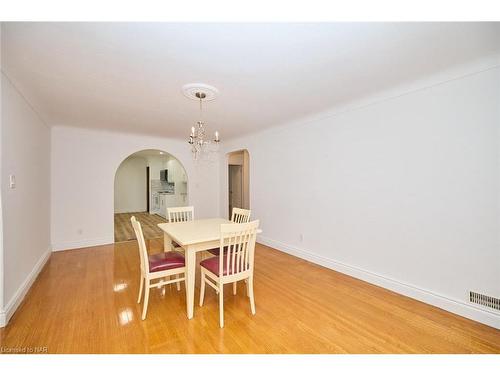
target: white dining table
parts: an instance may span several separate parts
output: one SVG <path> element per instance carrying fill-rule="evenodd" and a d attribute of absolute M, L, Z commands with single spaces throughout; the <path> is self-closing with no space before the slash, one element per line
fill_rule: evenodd
<path fill-rule="evenodd" d="M 181 246 L 185 251 L 186 273 L 186 280 L 185 282 L 186 290 L 187 316 L 190 320 L 194 314 L 194 299 L 196 272 L 196 253 L 215 248 L 219 248 L 220 244 L 220 225 L 233 223 L 231 221 L 221 218 L 204 219 L 173 223 L 161 223 L 157 225 L 164 232 L 164 251 L 172 251 L 172 240 Z M 257 233 L 262 233 L 259 229 Z"/>

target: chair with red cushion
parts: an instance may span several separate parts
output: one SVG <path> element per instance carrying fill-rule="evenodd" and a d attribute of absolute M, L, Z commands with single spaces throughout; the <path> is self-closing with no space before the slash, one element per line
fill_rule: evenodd
<path fill-rule="evenodd" d="M 184 207 L 171 207 L 167 208 L 167 217 L 170 223 L 190 221 L 194 220 L 194 206 L 186 206 Z M 176 250 L 184 250 L 181 246 L 174 241 L 172 241 L 172 247 Z"/>
<path fill-rule="evenodd" d="M 235 223 L 248 223 L 250 220 L 251 210 L 248 210 L 234 207 L 232 211 L 231 221 Z M 212 249 L 206 250 L 213 255 L 218 256 L 219 254 L 219 248 L 215 248 L 213 249 Z M 226 253 L 227 252 L 225 247 L 224 249 L 224 253 Z"/>
<path fill-rule="evenodd" d="M 226 283 L 235 283 L 241 280 L 246 280 L 247 295 L 250 300 L 251 311 L 255 316 L 255 307 L 253 287 L 254 255 L 255 249 L 256 235 L 259 224 L 258 220 L 248 223 L 221 224 L 220 249 L 224 256 L 213 257 L 200 261 L 201 275 L 200 306 L 203 305 L 206 284 L 212 287 L 219 295 L 219 309 L 220 327 L 224 327 L 223 304 L 223 288 Z"/>
<path fill-rule="evenodd" d="M 175 251 L 171 251 L 150 255 L 148 255 L 142 230 L 141 224 L 132 215 L 131 220 L 139 246 L 140 264 L 141 278 L 139 292 L 137 303 L 140 304 L 143 286 L 145 289 L 145 295 L 142 316 L 142 320 L 146 319 L 149 297 L 149 291 L 151 288 L 158 287 L 169 284 L 176 283 L 178 292 L 180 289 L 180 282 L 185 280 L 185 259 L 182 253 Z M 161 279 L 157 282 L 153 283 L 150 282 L 157 279 Z M 175 279 L 170 280 L 170 276 L 175 276 Z"/>

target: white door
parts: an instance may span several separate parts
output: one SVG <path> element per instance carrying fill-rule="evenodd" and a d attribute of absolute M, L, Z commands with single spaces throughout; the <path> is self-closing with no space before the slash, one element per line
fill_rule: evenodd
<path fill-rule="evenodd" d="M 242 165 L 229 165 L 229 217 L 231 217 L 233 207 L 242 208 L 242 176 L 243 178 L 242 169 Z"/>

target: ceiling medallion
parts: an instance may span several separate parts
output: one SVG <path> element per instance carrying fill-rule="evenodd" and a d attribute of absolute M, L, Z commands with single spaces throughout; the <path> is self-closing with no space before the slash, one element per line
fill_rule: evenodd
<path fill-rule="evenodd" d="M 205 139 L 206 132 L 205 129 L 205 124 L 203 120 L 203 102 L 214 100 L 218 94 L 218 90 L 212 86 L 200 83 L 186 84 L 182 88 L 184 95 L 190 99 L 199 101 L 199 119 L 196 124 L 196 126 L 192 126 L 188 142 L 191 146 L 192 155 L 195 161 L 200 159 L 201 157 L 210 161 L 214 161 L 220 142 L 218 131 L 215 131 L 213 140 L 209 140 Z"/>

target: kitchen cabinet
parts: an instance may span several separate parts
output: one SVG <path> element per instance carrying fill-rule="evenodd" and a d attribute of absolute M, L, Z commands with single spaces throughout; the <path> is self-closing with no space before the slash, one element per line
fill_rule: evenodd
<path fill-rule="evenodd" d="M 166 208 L 183 206 L 184 204 L 178 195 L 161 193 L 159 195 L 159 215 L 166 218 L 167 210 L 168 209 Z"/>
<path fill-rule="evenodd" d="M 173 195 L 165 195 L 166 207 L 178 207 L 179 205 L 177 200 L 177 196 L 172 194 Z"/>
<path fill-rule="evenodd" d="M 175 170 L 171 165 L 168 170 L 167 181 L 167 182 L 172 183 L 176 181 Z"/>
<path fill-rule="evenodd" d="M 166 198 L 165 200 L 166 195 L 164 194 L 159 194 L 159 215 L 165 218 L 166 218 Z"/>
<path fill-rule="evenodd" d="M 167 181 L 167 182 L 171 183 L 176 181 L 176 162 L 174 159 L 170 159 L 164 164 L 164 168 L 168 170 Z"/>
<path fill-rule="evenodd" d="M 155 213 L 160 209 L 160 198 L 158 193 L 157 192 L 153 192 L 152 197 L 151 211 Z"/>

